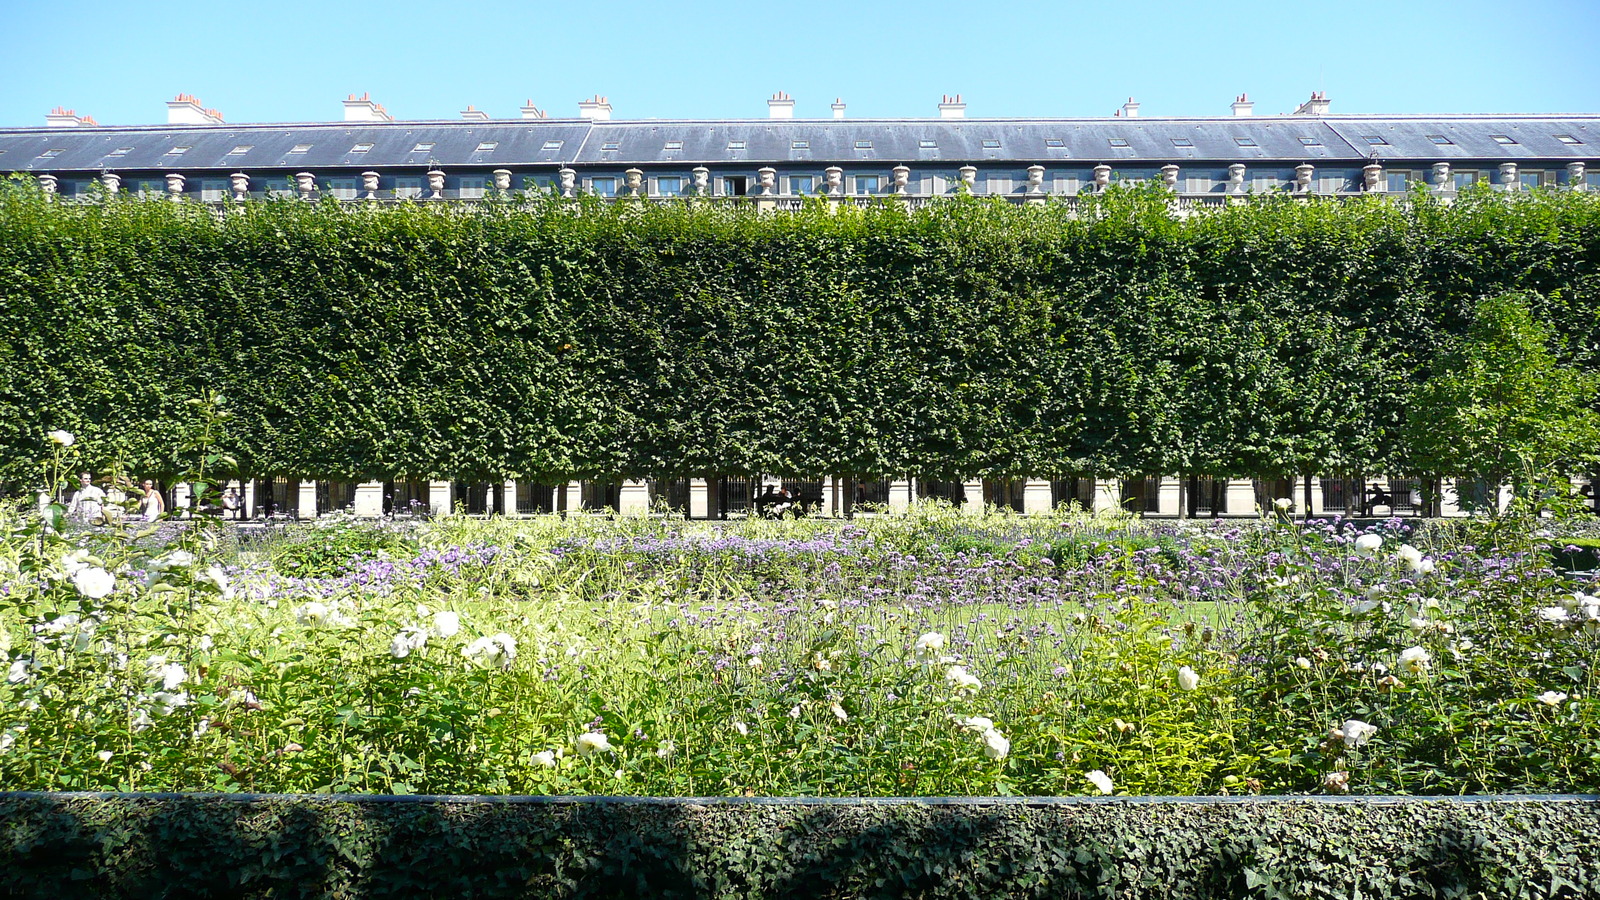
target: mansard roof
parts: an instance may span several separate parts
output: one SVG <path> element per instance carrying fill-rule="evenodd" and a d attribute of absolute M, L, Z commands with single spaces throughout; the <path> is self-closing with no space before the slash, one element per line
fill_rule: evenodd
<path fill-rule="evenodd" d="M 1303 115 L 1188 118 L 607 120 L 564 119 L 101 127 L 0 129 L 0 170 L 25 172 L 327 170 L 440 167 L 453 168 L 739 164 L 761 165 L 1032 164 L 1225 163 L 1269 160 L 1284 163 L 1432 162 L 1457 160 L 1592 159 L 1600 155 L 1600 114 L 1564 115 L 1315 116 Z"/>

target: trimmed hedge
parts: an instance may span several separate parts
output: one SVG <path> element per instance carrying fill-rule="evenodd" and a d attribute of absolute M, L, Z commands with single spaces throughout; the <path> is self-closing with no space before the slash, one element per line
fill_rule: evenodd
<path fill-rule="evenodd" d="M 1600 895 L 1600 797 L 1429 799 L 1398 798 L 1187 801 L 1170 799 L 1049 801 L 976 799 L 921 801 L 687 800 L 596 798 L 259 797 L 247 795 L 109 795 L 0 793 L 0 897 L 373 897 L 637 897 L 1200 898 L 1584 898 Z"/>
<path fill-rule="evenodd" d="M 1542 191 L 1518 198 L 1468 191 L 1455 204 L 1262 200 L 1179 221 L 1158 189 L 1118 190 L 1074 210 L 957 200 L 908 212 L 896 206 L 769 215 L 707 204 L 492 202 L 480 206 L 251 202 L 226 211 L 169 202 L 64 203 L 14 184 L 0 201 L 0 481 L 36 482 L 47 429 L 64 428 L 87 438 L 99 465 L 117 460 L 139 472 L 177 471 L 171 449 L 189 426 L 186 399 L 218 389 L 235 415 L 223 445 L 249 473 L 328 478 L 444 477 L 540 480 L 757 473 L 949 476 L 1192 473 L 1239 476 L 1405 469 L 1399 438 L 1408 393 L 1482 296 L 1520 289 L 1541 295 L 1535 313 L 1555 326 L 1563 360 L 1600 370 L 1600 194 Z"/>

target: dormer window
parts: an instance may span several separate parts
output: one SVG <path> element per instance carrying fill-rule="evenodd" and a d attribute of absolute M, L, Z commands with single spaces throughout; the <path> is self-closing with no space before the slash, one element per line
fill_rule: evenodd
<path fill-rule="evenodd" d="M 1258 145 L 1254 138 L 1241 136 L 1234 139 L 1238 147 L 1257 147 Z"/>
<path fill-rule="evenodd" d="M 1192 149 L 1194 145 L 1192 140 L 1187 138 L 1172 138 L 1172 144 L 1178 148 Z"/>
<path fill-rule="evenodd" d="M 493 152 L 498 146 L 498 141 L 485 141 L 478 144 L 475 152 L 480 153 L 484 153 Z"/>
<path fill-rule="evenodd" d="M 230 150 L 227 155 L 243 155 L 249 152 L 253 147 L 253 145 L 237 145 Z M 121 154 L 112 154 L 116 156 Z"/>
<path fill-rule="evenodd" d="M 933 140 L 919 140 L 919 149 L 937 149 L 937 143 Z"/>
<path fill-rule="evenodd" d="M 982 140 L 982 147 L 985 149 L 1001 149 L 1001 142 L 998 140 L 990 139 Z"/>
<path fill-rule="evenodd" d="M 1312 136 L 1300 136 L 1298 139 L 1302 146 L 1311 147 L 1322 146 L 1320 139 Z"/>
<path fill-rule="evenodd" d="M 294 154 L 302 154 L 307 152 L 312 148 L 313 144 L 296 144 L 290 149 L 289 153 Z"/>
<path fill-rule="evenodd" d="M 541 149 L 546 152 L 559 151 L 562 147 L 564 143 L 562 140 L 546 140 L 543 144 Z"/>
<path fill-rule="evenodd" d="M 108 157 L 123 157 L 130 153 L 135 148 L 129 147 L 120 147 L 115 149 L 108 154 Z"/>
<path fill-rule="evenodd" d="M 177 156 L 182 155 L 187 152 L 190 148 L 189 146 L 177 146 L 170 148 L 165 155 L 170 156 Z"/>
<path fill-rule="evenodd" d="M 742 151 L 746 149 L 748 143 L 744 140 L 728 140 L 726 149 L 732 151 Z"/>
<path fill-rule="evenodd" d="M 1383 137 L 1376 135 L 1362 135 L 1362 138 L 1367 144 L 1375 146 L 1383 145 L 1387 145 L 1388 143 Z"/>
<path fill-rule="evenodd" d="M 58 157 L 65 152 L 64 149 L 48 149 L 42 153 L 36 158 L 41 159 L 52 159 Z"/>
<path fill-rule="evenodd" d="M 1444 135 L 1431 134 L 1426 136 L 1433 144 L 1442 146 L 1447 145 L 1452 145 L 1454 142 Z"/>
<path fill-rule="evenodd" d="M 873 149 L 873 142 L 870 140 L 859 140 L 854 142 L 854 148 L 859 150 L 866 149 Z"/>
<path fill-rule="evenodd" d="M 1501 134 L 1489 135 L 1496 143 L 1503 145 L 1515 145 L 1519 142 L 1507 135 Z"/>
<path fill-rule="evenodd" d="M 804 150 L 809 149 L 809 140 L 796 140 L 791 142 L 791 150 Z"/>
<path fill-rule="evenodd" d="M 664 151 L 683 151 L 683 142 L 680 140 L 674 140 L 664 142 Z"/>
<path fill-rule="evenodd" d="M 1047 138 L 1045 141 L 1045 147 L 1053 149 L 1061 149 L 1065 147 L 1065 143 L 1064 139 L 1054 138 Z"/>
<path fill-rule="evenodd" d="M 412 153 L 427 152 L 431 152 L 435 146 L 435 142 L 418 142 L 413 148 Z"/>
<path fill-rule="evenodd" d="M 1573 145 L 1580 145 L 1584 143 L 1573 135 L 1569 134 L 1556 134 L 1552 136 L 1558 141 L 1564 144 Z"/>
<path fill-rule="evenodd" d="M 353 154 L 369 152 L 375 144 L 371 142 L 362 142 L 354 145 L 349 152 Z"/>
<path fill-rule="evenodd" d="M 1109 146 L 1113 148 L 1127 148 L 1130 146 L 1128 141 L 1126 139 L 1118 138 L 1110 138 L 1108 141 Z"/>
<path fill-rule="evenodd" d="M 619 150 L 620 145 L 619 141 L 612 140 L 603 142 L 601 148 L 601 152 L 614 152 Z"/>

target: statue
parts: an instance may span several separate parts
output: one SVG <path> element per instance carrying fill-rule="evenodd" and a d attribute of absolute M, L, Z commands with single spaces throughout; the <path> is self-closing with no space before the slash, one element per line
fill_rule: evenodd
<path fill-rule="evenodd" d="M 632 196 L 638 197 L 645 195 L 644 184 L 644 174 L 641 169 L 633 168 L 625 170 L 624 175 L 627 192 Z"/>
<path fill-rule="evenodd" d="M 1244 180 L 1247 167 L 1243 164 L 1235 163 L 1228 166 L 1228 192 L 1241 193 L 1245 190 Z"/>
<path fill-rule="evenodd" d="M 294 174 L 294 178 L 296 185 L 296 189 L 302 199 L 309 200 L 316 189 L 315 177 L 312 173 L 302 172 Z"/>
<path fill-rule="evenodd" d="M 1170 189 L 1176 189 L 1177 181 L 1180 170 L 1179 166 L 1175 164 L 1168 164 L 1161 167 L 1161 175 L 1163 183 Z"/>
<path fill-rule="evenodd" d="M 171 199 L 175 202 L 181 202 L 186 179 L 182 174 L 171 173 L 165 176 L 167 191 Z"/>
<path fill-rule="evenodd" d="M 429 190 L 429 199 L 443 199 L 445 186 L 445 173 L 441 170 L 435 169 L 431 169 L 426 174 Z"/>
<path fill-rule="evenodd" d="M 1311 192 L 1315 168 L 1312 164 L 1303 163 L 1295 166 L 1295 188 L 1297 192 L 1306 193 Z"/>
<path fill-rule="evenodd" d="M 1093 172 L 1093 189 L 1096 191 L 1102 191 L 1109 187 L 1111 171 L 1111 167 L 1106 164 L 1099 164 L 1094 167 Z"/>
<path fill-rule="evenodd" d="M 120 192 L 121 175 L 109 172 L 105 172 L 101 174 L 100 179 L 109 194 L 114 196 Z"/>
<path fill-rule="evenodd" d="M 707 167 L 699 166 L 692 169 L 692 188 L 695 195 L 703 197 L 711 195 L 709 182 L 710 172 Z"/>
<path fill-rule="evenodd" d="M 1375 163 L 1370 163 L 1363 168 L 1363 189 L 1368 192 L 1383 192 L 1386 187 L 1384 179 L 1384 171 L 1382 165 Z"/>
<path fill-rule="evenodd" d="M 908 191 L 910 168 L 904 165 L 899 165 L 892 168 L 892 193 L 897 194 L 906 194 Z"/>
<path fill-rule="evenodd" d="M 234 200 L 242 202 L 248 198 L 250 187 L 250 180 L 247 174 L 241 172 L 230 175 L 231 188 Z"/>
<path fill-rule="evenodd" d="M 826 168 L 824 173 L 825 189 L 829 196 L 835 197 L 843 195 L 843 171 L 841 167 L 834 166 Z"/>
<path fill-rule="evenodd" d="M 969 193 L 976 191 L 976 180 L 977 170 L 975 166 L 968 165 L 958 168 L 958 177 L 960 182 L 965 185 L 966 189 Z"/>
<path fill-rule="evenodd" d="M 493 182 L 495 190 L 501 193 L 507 193 L 511 190 L 512 180 L 512 174 L 510 170 L 506 169 L 497 169 L 492 172 L 493 178 Z"/>
<path fill-rule="evenodd" d="M 1041 165 L 1033 165 L 1028 167 L 1027 174 L 1027 183 L 1026 192 L 1030 194 L 1038 194 L 1044 192 L 1043 183 L 1045 172 L 1045 168 Z"/>
<path fill-rule="evenodd" d="M 1432 182 L 1437 190 L 1443 191 L 1449 189 L 1451 185 L 1451 167 L 1449 162 L 1435 162 L 1432 167 Z"/>
<path fill-rule="evenodd" d="M 558 172 L 558 176 L 561 196 L 567 198 L 573 197 L 576 189 L 576 177 L 577 173 L 571 168 L 563 167 Z"/>

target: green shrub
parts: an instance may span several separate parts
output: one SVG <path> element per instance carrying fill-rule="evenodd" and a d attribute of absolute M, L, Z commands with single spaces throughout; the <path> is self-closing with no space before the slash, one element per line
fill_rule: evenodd
<path fill-rule="evenodd" d="M 350 571 L 364 561 L 383 556 L 400 556 L 417 551 L 417 542 L 408 532 L 386 523 L 368 522 L 341 516 L 333 516 L 318 520 L 313 524 L 295 529 L 283 539 L 273 543 L 270 552 L 271 563 L 280 574 L 301 578 L 338 576 Z"/>

